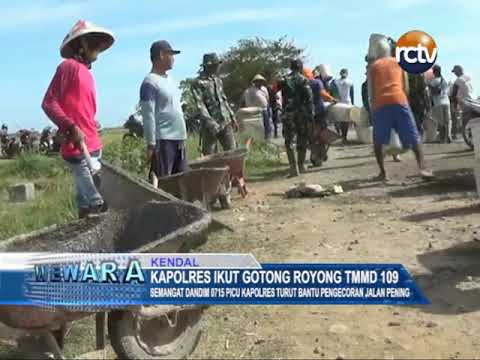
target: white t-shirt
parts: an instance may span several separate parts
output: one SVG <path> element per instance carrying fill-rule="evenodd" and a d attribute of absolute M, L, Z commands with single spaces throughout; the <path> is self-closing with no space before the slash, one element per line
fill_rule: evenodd
<path fill-rule="evenodd" d="M 338 90 L 339 94 L 340 102 L 342 103 L 351 105 L 352 104 L 352 100 L 350 94 L 353 83 L 348 79 L 337 79 L 336 81 L 335 79 L 335 84 Z"/>
<path fill-rule="evenodd" d="M 443 77 L 437 77 L 429 81 L 428 80 L 428 85 L 436 89 L 440 90 L 440 93 L 435 95 L 432 94 L 432 98 L 434 105 L 434 106 L 443 105 L 449 105 L 450 103 L 448 95 L 448 84 L 444 79 Z"/>
<path fill-rule="evenodd" d="M 260 89 L 254 86 L 250 86 L 245 92 L 245 102 L 247 107 L 259 107 L 263 109 L 267 109 L 269 105 L 269 96 L 267 88 L 263 86 Z"/>
<path fill-rule="evenodd" d="M 473 97 L 473 87 L 471 82 L 471 78 L 467 75 L 463 75 L 459 77 L 455 81 L 454 85 L 456 85 L 458 89 L 457 96 L 457 100 L 461 101 L 465 99 L 472 99 Z"/>

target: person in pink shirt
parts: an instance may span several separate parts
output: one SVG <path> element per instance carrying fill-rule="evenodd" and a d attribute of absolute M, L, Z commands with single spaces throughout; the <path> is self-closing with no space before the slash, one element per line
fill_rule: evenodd
<path fill-rule="evenodd" d="M 84 20 L 80 20 L 73 27 L 64 39 L 60 49 L 61 56 L 66 59 L 58 67 L 43 100 L 42 107 L 47 116 L 58 126 L 59 132 L 63 134 L 65 139 L 61 146 L 62 158 L 70 164 L 75 181 L 77 193 L 76 199 L 80 218 L 86 217 L 92 214 L 106 211 L 107 207 L 100 193 L 100 178 L 99 173 L 101 166 L 100 161 L 102 146 L 97 128 L 96 113 L 96 95 L 94 79 L 90 71 L 91 66 L 101 52 L 109 48 L 114 42 L 113 34 L 109 31 Z M 85 146 L 91 158 L 91 162 L 87 160 L 84 152 Z"/>

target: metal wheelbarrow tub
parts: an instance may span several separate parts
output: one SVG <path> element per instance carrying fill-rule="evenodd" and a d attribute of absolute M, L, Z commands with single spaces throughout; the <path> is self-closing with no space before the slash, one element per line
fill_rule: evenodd
<path fill-rule="evenodd" d="M 192 170 L 187 170 L 186 172 L 166 177 L 158 178 L 158 187 L 162 190 L 184 200 L 192 203 L 196 201 L 200 201 L 206 209 L 209 209 L 211 199 L 215 199 L 221 191 L 221 185 L 228 180 L 228 168 L 224 166 L 222 167 L 205 167 Z"/>
<path fill-rule="evenodd" d="M 118 209 L 128 209 L 133 207 L 140 206 L 152 200 L 165 201 L 179 201 L 179 199 L 168 193 L 153 187 L 146 181 L 138 177 L 134 176 L 120 168 L 102 160 L 101 181 L 101 189 L 102 195 L 108 204 L 109 208 Z"/>
<path fill-rule="evenodd" d="M 237 187 L 239 192 L 244 199 L 248 193 L 245 182 L 245 159 L 249 152 L 248 147 L 244 148 L 227 151 L 205 156 L 206 157 L 189 162 L 190 169 L 194 169 L 226 166 L 229 168 L 231 185 Z"/>
<path fill-rule="evenodd" d="M 53 226 L 6 240 L 0 243 L 0 251 L 7 252 L 157 252 L 185 252 L 195 247 L 205 239 L 211 217 L 206 211 L 191 204 L 178 200 L 172 196 L 136 180 L 132 182 L 126 174 L 110 166 L 105 166 L 103 174 L 103 186 L 107 186 L 105 198 L 112 205 L 110 211 L 96 218 L 80 220 L 61 226 Z M 108 325 L 112 346 L 120 358 L 134 359 L 143 358 L 159 359 L 184 357 L 194 350 L 201 332 L 202 309 L 197 307 L 163 306 L 133 307 L 109 312 Z M 0 306 L 0 321 L 9 327 L 44 336 L 44 341 L 49 344 L 55 357 L 61 358 L 61 343 L 56 336 L 68 323 L 93 314 L 88 312 L 70 311 L 62 307 L 47 309 L 31 306 Z M 104 328 L 99 327 L 97 321 L 97 348 L 101 348 L 105 341 Z M 174 201 L 148 201 L 156 198 Z M 169 317 L 175 315 L 176 321 L 172 322 Z M 104 340 L 99 341 L 99 330 Z"/>

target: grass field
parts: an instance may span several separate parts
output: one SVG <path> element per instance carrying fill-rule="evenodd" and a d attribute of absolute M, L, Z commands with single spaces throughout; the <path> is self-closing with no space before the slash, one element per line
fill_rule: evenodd
<path fill-rule="evenodd" d="M 12 161 L 0 161 L 0 192 L 1 196 L 0 209 L 0 240 L 19 234 L 25 233 L 57 223 L 59 224 L 68 222 L 76 218 L 77 212 L 74 199 L 72 178 L 69 174 L 69 170 L 60 159 L 47 157 L 39 155 L 30 155 L 26 154 Z M 9 201 L 8 187 L 21 182 L 34 182 L 37 196 L 34 200 L 24 203 L 13 203 Z"/>

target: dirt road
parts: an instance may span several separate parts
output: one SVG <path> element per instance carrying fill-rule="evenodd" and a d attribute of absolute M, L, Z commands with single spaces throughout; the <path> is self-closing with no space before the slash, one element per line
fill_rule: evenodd
<path fill-rule="evenodd" d="M 286 166 L 262 179 L 249 179 L 250 196 L 246 199 L 236 201 L 232 211 L 215 213 L 216 217 L 236 228 L 234 233 L 224 232 L 211 239 L 201 251 L 222 252 L 252 252 L 261 262 L 364 263 L 402 263 L 413 274 L 419 285 L 431 302 L 430 306 L 412 307 L 365 306 L 272 306 L 214 307 L 208 310 L 206 331 L 193 358 L 238 358 L 266 357 L 273 358 L 480 358 L 480 243 L 473 240 L 473 228 L 479 224 L 480 214 L 472 168 L 474 163 L 473 154 L 465 151 L 465 146 L 460 143 L 448 145 L 426 145 L 428 163 L 438 176 L 434 182 L 423 182 L 418 176 L 413 154 L 403 155 L 403 163 L 386 162 L 391 180 L 387 184 L 369 182 L 368 178 L 378 173 L 370 146 L 335 147 L 331 150 L 329 161 L 322 167 L 302 176 L 303 181 L 325 185 L 341 184 L 346 194 L 320 199 L 284 199 L 282 193 L 298 180 L 285 180 Z"/>

